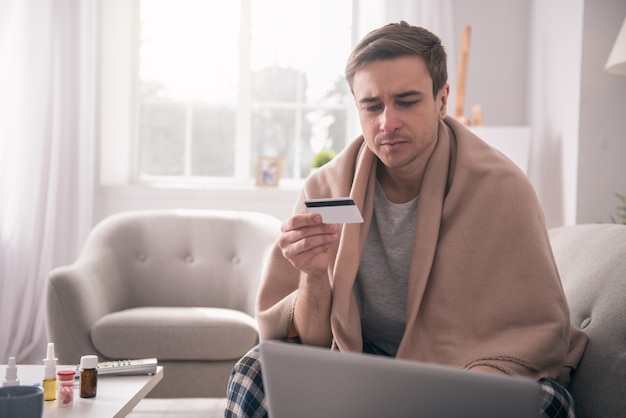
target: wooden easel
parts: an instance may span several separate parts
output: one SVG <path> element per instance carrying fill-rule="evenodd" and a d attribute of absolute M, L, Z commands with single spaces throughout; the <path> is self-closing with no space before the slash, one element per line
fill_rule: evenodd
<path fill-rule="evenodd" d="M 463 27 L 461 43 L 459 66 L 457 88 L 457 94 L 454 117 L 465 125 L 470 125 L 470 119 L 464 115 L 464 106 L 466 82 L 470 40 L 471 30 L 471 26 L 467 25 Z M 479 105 L 475 105 L 472 108 L 474 123 L 477 127 L 482 125 L 482 107 Z"/>

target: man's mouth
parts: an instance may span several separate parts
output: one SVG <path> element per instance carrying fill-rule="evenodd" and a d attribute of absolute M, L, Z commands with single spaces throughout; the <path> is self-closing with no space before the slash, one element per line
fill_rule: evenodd
<path fill-rule="evenodd" d="M 389 141 L 384 141 L 380 144 L 383 146 L 393 146 L 404 142 L 406 141 L 400 140 L 393 140 Z"/>
<path fill-rule="evenodd" d="M 404 138 L 400 133 L 394 132 L 396 133 L 387 134 L 382 136 L 379 141 L 380 146 L 390 147 L 394 147 L 406 142 L 407 142 L 406 138 Z"/>

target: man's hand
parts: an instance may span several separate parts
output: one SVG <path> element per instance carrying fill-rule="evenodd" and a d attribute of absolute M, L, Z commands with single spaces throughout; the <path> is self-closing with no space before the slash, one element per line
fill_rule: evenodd
<path fill-rule="evenodd" d="M 294 316 L 289 335 L 299 335 L 303 344 L 324 346 L 329 347 L 332 340 L 332 335 L 330 326 L 331 288 L 328 278 L 328 269 L 329 261 L 328 250 L 339 240 L 338 225 L 334 224 L 323 224 L 321 214 L 304 214 L 293 216 L 282 225 L 278 244 L 284 256 L 291 264 L 302 272 L 294 312 Z"/>
<path fill-rule="evenodd" d="M 335 224 L 323 224 L 321 215 L 317 214 L 303 214 L 301 215 L 295 215 L 284 222 L 281 228 L 281 235 L 278 242 L 284 257 L 295 267 L 307 275 L 313 277 L 326 276 L 329 260 L 327 252 L 330 247 L 336 243 L 339 238 L 338 229 L 340 228 Z"/>
<path fill-rule="evenodd" d="M 470 368 L 470 371 L 481 372 L 485 373 L 498 374 L 504 374 L 504 372 L 494 367 L 489 366 L 485 365 L 481 365 Z"/>

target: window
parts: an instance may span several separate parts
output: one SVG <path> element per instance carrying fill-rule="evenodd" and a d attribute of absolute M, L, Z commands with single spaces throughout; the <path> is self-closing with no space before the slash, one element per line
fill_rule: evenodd
<path fill-rule="evenodd" d="M 349 129 L 349 113 L 353 106 L 343 75 L 344 65 L 350 51 L 352 2 L 328 0 L 305 1 L 275 0 L 244 0 L 236 1 L 202 0 L 142 0 L 139 7 L 138 87 L 137 148 L 137 176 L 138 180 L 230 181 L 245 183 L 253 181 L 259 157 L 281 157 L 283 179 L 302 179 L 310 173 L 310 162 L 316 151 L 331 148 L 338 152 L 355 133 Z"/>

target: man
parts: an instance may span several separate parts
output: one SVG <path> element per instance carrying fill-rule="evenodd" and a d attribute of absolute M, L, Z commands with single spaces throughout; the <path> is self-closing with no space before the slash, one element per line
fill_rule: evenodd
<path fill-rule="evenodd" d="M 296 338 L 302 343 L 348 351 L 371 353 L 455 366 L 472 371 L 526 376 L 537 379 L 543 391 L 543 416 L 576 416 L 575 407 L 565 387 L 584 350 L 587 336 L 570 325 L 569 312 L 551 250 L 541 208 L 526 176 L 510 161 L 469 132 L 461 123 L 445 115 L 448 97 L 446 54 L 438 38 L 424 29 L 401 22 L 372 31 L 357 46 L 348 60 L 345 73 L 358 109 L 363 136 L 352 142 L 331 162 L 307 179 L 292 216 L 284 224 L 258 294 L 257 306 L 261 340 Z M 228 389 L 229 404 L 225 416 L 262 416 L 266 414 L 258 353 L 255 348 L 235 366 Z M 353 196 L 366 221 L 362 224 L 326 225 L 319 215 L 307 213 L 304 199 Z"/>

